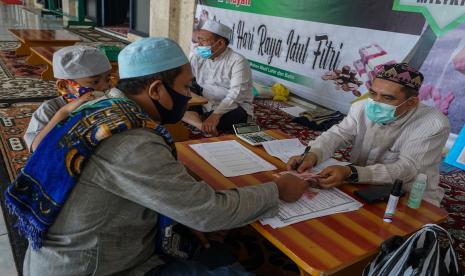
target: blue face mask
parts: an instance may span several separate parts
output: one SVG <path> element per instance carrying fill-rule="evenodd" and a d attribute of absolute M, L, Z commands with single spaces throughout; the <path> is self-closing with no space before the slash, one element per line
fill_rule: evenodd
<path fill-rule="evenodd" d="M 197 55 L 205 59 L 207 59 L 211 57 L 213 53 L 212 54 L 211 46 L 198 46 L 197 45 L 196 50 Z"/>
<path fill-rule="evenodd" d="M 395 116 L 396 110 L 396 109 L 407 101 L 408 99 L 402 103 L 396 106 L 391 105 L 377 102 L 372 99 L 368 99 L 365 105 L 365 111 L 368 118 L 370 120 L 375 123 L 380 124 L 387 124 L 392 122 L 396 120 L 398 118 Z"/>

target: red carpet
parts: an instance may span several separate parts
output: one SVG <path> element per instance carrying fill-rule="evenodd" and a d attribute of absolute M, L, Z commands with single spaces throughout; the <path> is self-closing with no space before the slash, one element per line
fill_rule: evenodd
<path fill-rule="evenodd" d="M 22 5 L 22 1 L 20 0 L 0 0 L 2 2 L 5 4 L 18 5 Z"/>

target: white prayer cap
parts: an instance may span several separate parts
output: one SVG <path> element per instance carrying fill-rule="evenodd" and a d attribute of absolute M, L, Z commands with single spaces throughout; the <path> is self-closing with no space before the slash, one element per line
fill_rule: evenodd
<path fill-rule="evenodd" d="M 231 35 L 232 31 L 229 27 L 223 24 L 212 20 L 209 20 L 204 23 L 204 24 L 201 28 L 201 29 L 209 31 L 229 40 Z"/>
<path fill-rule="evenodd" d="M 54 77 L 58 79 L 77 79 L 95 76 L 111 70 L 111 65 L 108 59 L 104 53 L 98 49 L 94 47 L 79 45 L 64 47 L 53 54 L 53 65 Z"/>

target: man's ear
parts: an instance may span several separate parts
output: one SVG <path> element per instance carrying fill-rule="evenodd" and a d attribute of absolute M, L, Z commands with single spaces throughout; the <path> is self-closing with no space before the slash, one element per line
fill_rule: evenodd
<path fill-rule="evenodd" d="M 155 81 L 151 83 L 149 87 L 148 92 L 149 97 L 153 99 L 154 100 L 158 100 L 160 99 L 160 95 L 163 89 L 165 89 L 162 81 L 160 80 L 155 80 Z"/>
<path fill-rule="evenodd" d="M 415 97 L 411 97 L 407 104 L 409 105 L 407 106 L 414 106 L 418 105 L 420 101 L 419 100 L 418 96 L 413 96 Z"/>
<path fill-rule="evenodd" d="M 67 80 L 59 79 L 56 82 L 56 86 L 58 90 L 68 90 L 68 83 L 65 81 Z"/>

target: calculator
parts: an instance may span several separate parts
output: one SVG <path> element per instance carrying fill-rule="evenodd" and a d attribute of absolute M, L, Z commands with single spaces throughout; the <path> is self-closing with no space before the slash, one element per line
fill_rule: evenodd
<path fill-rule="evenodd" d="M 254 146 L 256 146 L 260 145 L 264 142 L 269 141 L 276 140 L 276 139 L 262 131 L 258 125 L 254 123 L 242 123 L 240 124 L 235 124 L 234 123 L 233 128 L 237 137 L 250 144 Z"/>

